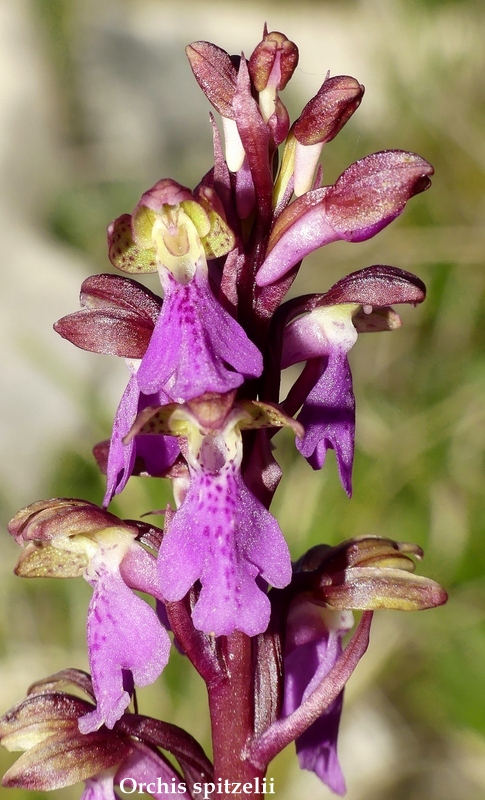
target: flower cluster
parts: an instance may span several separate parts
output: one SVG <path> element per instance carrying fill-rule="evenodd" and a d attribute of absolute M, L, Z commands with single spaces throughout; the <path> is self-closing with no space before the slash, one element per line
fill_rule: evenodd
<path fill-rule="evenodd" d="M 214 164 L 193 191 L 166 178 L 144 193 L 131 214 L 121 215 L 108 228 L 109 259 L 115 268 L 129 275 L 158 273 L 163 299 L 130 277 L 109 273 L 88 278 L 81 287 L 81 310 L 60 319 L 54 328 L 63 337 L 82 349 L 125 358 L 130 375 L 114 419 L 111 439 L 95 446 L 94 454 L 108 481 L 102 508 L 78 499 L 59 498 L 31 505 L 16 514 L 8 529 L 23 549 L 16 572 L 23 577 L 83 577 L 94 589 L 86 623 L 91 678 L 73 670 L 32 687 L 28 698 L 2 718 L 0 736 L 5 747 L 29 750 L 4 777 L 4 784 L 45 790 L 86 779 L 84 799 L 113 797 L 113 787 L 125 774 L 158 775 L 190 798 L 192 784 L 212 776 L 212 767 L 188 733 L 129 711 L 135 688 L 156 681 L 169 659 L 170 632 L 207 683 L 213 727 L 215 780 L 221 777 L 231 755 L 236 776 L 264 775 L 271 757 L 295 740 L 301 767 L 312 770 L 338 794 L 346 789 L 335 749 L 344 685 L 367 647 L 372 610 L 379 608 L 423 609 L 444 603 L 446 595 L 436 583 L 412 574 L 419 548 L 372 536 L 310 551 L 292 566 L 286 541 L 269 507 L 281 475 L 270 444 L 280 426 L 293 429 L 298 450 L 316 471 L 323 467 L 328 448 L 334 449 L 342 486 L 351 495 L 355 429 L 355 403 L 348 354 L 360 333 L 393 330 L 401 324 L 392 304 L 422 302 L 426 289 L 418 278 L 398 268 L 375 264 L 343 278 L 325 292 L 284 300 L 305 256 L 334 241 L 360 242 L 373 236 L 400 214 L 411 197 L 429 186 L 432 167 L 417 154 L 394 150 L 371 154 L 348 167 L 332 185 L 323 185 L 319 161 L 324 145 L 335 137 L 361 103 L 365 88 L 349 76 L 328 77 L 293 125 L 280 96 L 298 64 L 298 48 L 281 33 L 265 31 L 250 58 L 232 57 L 212 43 L 196 42 L 186 49 L 195 78 L 222 120 L 223 140 L 213 117 Z M 163 531 L 145 523 L 120 520 L 106 509 L 134 474 L 172 480 L 175 507 L 166 507 Z M 304 367 L 286 397 L 280 397 L 281 371 L 297 363 Z M 236 697 L 245 709 L 241 724 L 230 729 L 229 703 Z M 352 608 L 365 612 L 346 649 L 341 640 L 353 625 Z M 89 702 L 66 693 L 59 685 L 68 680 L 86 692 Z M 160 751 L 160 747 L 179 760 L 179 773 Z M 156 599 L 156 610 L 138 596 L 138 590 Z"/>

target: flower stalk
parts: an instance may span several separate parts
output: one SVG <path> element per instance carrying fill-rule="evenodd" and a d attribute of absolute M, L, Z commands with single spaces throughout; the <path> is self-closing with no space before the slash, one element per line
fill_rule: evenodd
<path fill-rule="evenodd" d="M 164 177 L 144 193 L 130 215 L 125 212 L 108 226 L 108 258 L 119 274 L 96 275 L 81 284 L 80 309 L 62 318 L 53 326 L 62 338 L 85 350 L 125 359 L 130 377 L 113 419 L 111 437 L 95 446 L 94 455 L 107 482 L 101 506 L 78 498 L 56 498 L 31 504 L 14 515 L 8 530 L 22 549 L 15 572 L 22 578 L 82 578 L 92 587 L 86 630 L 90 675 L 72 668 L 33 685 L 26 698 L 0 718 L 0 741 L 6 748 L 25 751 L 3 778 L 3 785 L 42 791 L 85 782 L 82 800 L 112 800 L 117 786 L 157 797 L 228 798 L 241 791 L 246 797 L 264 797 L 268 764 L 286 745 L 295 742 L 299 762 L 338 795 L 346 790 L 336 747 L 345 686 L 368 648 L 373 611 L 383 609 L 422 610 L 446 603 L 446 592 L 432 580 L 413 574 L 421 548 L 379 536 L 353 537 L 332 548 L 322 543 L 294 561 L 270 505 L 282 475 L 271 442 L 283 426 L 294 432 L 296 449 L 314 471 L 324 468 L 327 450 L 334 449 L 342 487 L 351 497 L 358 388 L 354 391 L 348 355 L 362 334 L 397 330 L 402 323 L 393 305 L 422 303 L 426 289 L 419 278 L 400 268 L 379 264 L 354 271 L 323 292 L 284 300 L 307 255 L 336 241 L 361 242 L 375 235 L 403 212 L 408 200 L 429 187 L 432 165 L 414 153 L 389 149 L 363 157 L 343 171 L 332 185 L 323 184 L 322 153 L 360 106 L 365 88 L 352 76 L 329 76 L 293 123 L 280 95 L 298 66 L 298 48 L 284 34 L 266 28 L 251 57 L 232 56 L 208 41 L 191 43 L 186 50 L 195 79 L 221 119 L 211 118 L 215 162 L 193 190 Z M 168 660 L 172 642 L 206 683 L 212 734 L 213 764 L 188 731 L 139 713 L 135 688 L 157 682 Z M 106 509 L 135 475 L 171 481 L 174 503 L 162 510 L 163 528 L 135 519 L 123 520 Z M 301 363 L 301 372 L 286 396 L 281 396 L 281 371 Z M 162 297 L 144 287 L 132 276 L 157 274 Z M 353 610 L 364 611 L 353 633 Z"/>

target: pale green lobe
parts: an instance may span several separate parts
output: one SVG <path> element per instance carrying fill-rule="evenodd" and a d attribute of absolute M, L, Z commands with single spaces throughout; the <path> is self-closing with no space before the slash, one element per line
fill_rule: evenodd
<path fill-rule="evenodd" d="M 130 215 L 124 214 L 108 226 L 109 259 L 114 266 L 125 273 L 136 274 L 156 272 L 157 268 L 154 249 L 150 239 L 150 245 L 145 247 L 141 246 L 134 241 Z M 140 228 L 144 231 L 144 223 Z"/>
<path fill-rule="evenodd" d="M 81 576 L 88 565 L 89 559 L 87 554 L 82 552 L 74 553 L 59 550 L 50 543 L 29 543 L 21 555 L 15 569 L 15 574 L 21 577 L 72 578 Z"/>

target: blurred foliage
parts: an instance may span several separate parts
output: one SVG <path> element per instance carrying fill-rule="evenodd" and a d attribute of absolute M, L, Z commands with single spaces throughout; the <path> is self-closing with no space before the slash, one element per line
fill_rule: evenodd
<path fill-rule="evenodd" d="M 349 777 L 349 800 L 442 800 L 443 796 L 477 800 L 485 794 L 485 693 L 482 686 L 485 649 L 484 447 L 485 443 L 485 286 L 483 216 L 485 205 L 485 166 L 483 54 L 478 22 L 483 15 L 481 4 L 468 0 L 433 0 L 389 3 L 375 2 L 315 3 L 346 24 L 350 10 L 355 18 L 348 49 L 360 49 L 362 36 L 372 39 L 384 103 L 362 128 L 358 114 L 324 152 L 325 178 L 329 183 L 353 160 L 375 150 L 394 147 L 416 150 L 436 166 L 434 188 L 411 202 L 402 218 L 374 240 L 357 246 L 339 243 L 308 259 L 293 292 L 323 290 L 345 273 L 373 263 L 390 263 L 416 272 L 428 285 L 428 299 L 419 309 L 403 309 L 403 329 L 386 335 L 361 337 L 351 354 L 358 414 L 353 498 L 349 503 L 340 487 L 332 452 L 322 473 L 314 473 L 296 454 L 288 431 L 277 436 L 277 456 L 285 473 L 273 507 L 296 558 L 307 547 L 369 532 L 420 543 L 427 555 L 419 570 L 441 582 L 451 593 L 447 607 L 417 615 L 383 612 L 376 621 L 374 656 L 370 650 L 354 676 L 343 721 L 342 760 Z M 109 269 L 103 257 L 105 224 L 137 202 L 142 178 L 127 170 L 113 180 L 96 155 L 96 144 L 85 120 L 82 63 L 78 53 L 85 42 L 77 27 L 77 4 L 64 0 L 35 0 L 31 6 L 55 82 L 68 164 L 63 186 L 41 211 L 49 234 L 89 255 L 96 271 Z M 32 583 L 6 577 L 2 588 L 4 637 L 0 641 L 0 666 L 11 703 L 22 695 L 34 665 L 39 671 L 86 665 L 83 641 L 88 588 L 81 581 Z M 108 435 L 112 412 L 98 383 L 81 393 L 85 430 L 65 444 L 45 480 L 45 495 L 78 495 L 99 503 L 104 487 L 89 453 L 92 443 Z M 141 708 L 187 727 L 209 747 L 204 694 L 200 681 L 178 654 L 174 654 L 162 680 L 168 691 L 152 687 L 140 693 Z M 352 759 L 364 764 L 351 736 L 359 708 L 377 713 L 391 749 L 386 774 L 364 780 L 352 775 Z M 113 505 L 115 513 L 131 517 L 166 505 L 170 489 L 153 480 L 133 479 Z M 277 758 L 274 768 L 279 800 L 296 796 L 331 796 L 310 776 L 298 776 L 293 753 Z M 210 135 L 205 116 L 193 121 L 203 141 L 193 185 L 208 166 Z M 167 158 L 173 178 L 187 181 L 188 161 L 177 171 L 178 142 Z M 115 7 L 135 15 L 138 3 L 120 0 Z M 289 105 L 295 112 L 308 98 L 289 93 Z M 4 558 L 13 564 L 16 549 L 7 541 Z M 79 796 L 79 787 L 55 793 L 68 799 Z M 293 37 L 290 14 L 284 32 Z M 2 768 L 14 758 L 1 753 Z M 216 44 L 226 46 L 222 29 Z M 154 163 L 152 183 L 160 177 Z M 48 795 L 24 794 L 38 800 Z"/>

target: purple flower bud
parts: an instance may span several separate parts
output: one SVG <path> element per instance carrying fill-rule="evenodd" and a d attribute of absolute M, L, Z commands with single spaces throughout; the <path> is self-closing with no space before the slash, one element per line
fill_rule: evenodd
<path fill-rule="evenodd" d="M 299 57 L 297 46 L 283 34 L 276 31 L 264 34 L 263 39 L 256 47 L 249 60 L 248 67 L 253 85 L 258 92 L 262 92 L 269 84 L 278 91 L 283 90 L 292 76 L 297 66 Z"/>
<path fill-rule="evenodd" d="M 327 78 L 318 92 L 307 104 L 293 127 L 292 132 L 299 143 L 306 146 L 328 142 L 336 136 L 360 105 L 364 92 L 364 87 L 355 79 L 349 76 L 336 76 L 331 78 Z"/>
<path fill-rule="evenodd" d="M 321 376 L 308 396 L 298 419 L 305 429 L 305 434 L 302 440 L 295 441 L 297 448 L 315 470 L 323 468 L 328 448 L 335 451 L 341 483 L 347 494 L 351 497 L 352 489 L 352 470 L 354 454 L 355 428 L 355 401 L 352 384 L 352 377 L 346 353 L 336 351 L 321 361 Z"/>
<path fill-rule="evenodd" d="M 317 95 L 306 105 L 292 129 L 292 134 L 296 139 L 294 162 L 294 192 L 297 197 L 310 190 L 313 186 L 315 170 L 324 144 L 332 140 L 336 136 L 359 106 L 365 89 L 354 78 L 347 76 L 337 76 L 325 80 Z"/>

